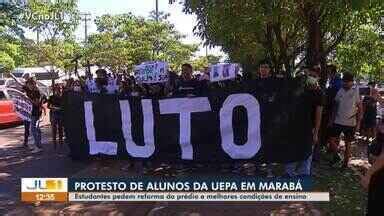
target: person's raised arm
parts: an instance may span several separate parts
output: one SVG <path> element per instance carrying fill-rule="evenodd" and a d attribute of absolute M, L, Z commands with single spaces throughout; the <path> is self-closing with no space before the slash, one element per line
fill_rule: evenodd
<path fill-rule="evenodd" d="M 22 86 L 24 86 L 24 84 L 17 79 L 11 72 L 10 75 L 13 80 L 14 79 L 15 82 Z"/>

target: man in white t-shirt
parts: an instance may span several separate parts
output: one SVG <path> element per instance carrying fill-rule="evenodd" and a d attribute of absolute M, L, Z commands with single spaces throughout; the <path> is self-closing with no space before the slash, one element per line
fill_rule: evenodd
<path fill-rule="evenodd" d="M 87 90 L 89 93 L 110 94 L 114 94 L 118 93 L 118 88 L 117 79 L 113 77 L 107 75 L 107 71 L 103 69 L 98 69 L 96 72 L 96 77 L 94 80 L 90 75 L 87 79 L 86 82 Z"/>
<path fill-rule="evenodd" d="M 351 73 L 344 73 L 342 79 L 343 83 L 343 87 L 337 92 L 335 99 L 335 106 L 332 113 L 332 119 L 331 123 L 333 123 L 331 132 L 330 137 L 330 149 L 335 153 L 332 163 L 336 163 L 339 159 L 338 152 L 339 141 L 339 137 L 342 132 L 345 138 L 345 148 L 344 157 L 343 168 L 347 168 L 350 157 L 351 151 L 350 153 L 351 148 L 350 147 L 351 143 L 354 139 L 355 132 L 358 132 L 360 129 L 360 125 L 362 114 L 362 106 L 360 98 L 359 91 L 357 87 L 353 87 L 354 77 Z"/>

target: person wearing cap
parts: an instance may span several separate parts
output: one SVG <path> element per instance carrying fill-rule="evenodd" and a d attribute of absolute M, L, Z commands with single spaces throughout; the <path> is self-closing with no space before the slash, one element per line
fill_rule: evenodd
<path fill-rule="evenodd" d="M 351 73 L 345 72 L 342 78 L 343 84 L 342 88 L 337 92 L 335 99 L 335 103 L 334 107 L 332 111 L 331 118 L 332 127 L 330 137 L 330 149 L 334 154 L 331 162 L 331 166 L 340 160 L 338 153 L 339 142 L 338 142 L 340 134 L 343 133 L 345 138 L 345 150 L 344 155 L 343 168 L 347 167 L 349 162 L 351 151 L 351 143 L 354 139 L 354 134 L 360 130 L 360 125 L 362 117 L 362 104 L 361 102 L 358 88 L 353 88 L 354 82 L 354 77 Z"/>

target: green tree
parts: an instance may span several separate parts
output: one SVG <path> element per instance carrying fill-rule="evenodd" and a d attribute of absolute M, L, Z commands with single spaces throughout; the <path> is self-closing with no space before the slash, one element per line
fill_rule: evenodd
<path fill-rule="evenodd" d="M 14 69 L 15 65 L 15 63 L 13 59 L 6 53 L 2 51 L 0 51 L 0 71 L 3 72 L 9 73 L 10 71 Z"/>
<path fill-rule="evenodd" d="M 37 32 L 41 36 L 40 40 L 35 43 L 30 43 L 29 47 L 32 52 L 37 54 L 36 56 L 38 64 L 43 65 L 52 65 L 61 68 L 68 69 L 72 67 L 71 60 L 76 54 L 80 50 L 80 46 L 74 41 L 74 32 L 79 23 L 79 11 L 77 7 L 77 0 L 69 0 L 65 1 L 57 0 L 51 1 L 29 0 L 23 16 L 24 25 L 31 30 Z"/>
<path fill-rule="evenodd" d="M 220 62 L 221 56 L 209 55 L 207 56 L 201 56 L 197 58 L 192 61 L 192 65 L 194 69 L 194 70 L 198 71 L 202 71 L 207 67 L 210 65 L 215 64 Z"/>
<path fill-rule="evenodd" d="M 29 0 L 27 6 L 24 11 L 23 18 L 26 27 L 34 31 L 39 31 L 44 36 L 46 40 L 55 41 L 60 38 L 64 39 L 72 37 L 75 30 L 79 23 L 80 18 L 76 0 L 68 0 L 64 1 L 60 0 L 47 1 L 35 0 Z"/>
<path fill-rule="evenodd" d="M 24 11 L 24 6 L 18 4 L 12 1 L 4 1 L 0 3 L 0 32 L 5 32 L 8 34 L 14 36 L 12 37 L 24 38 L 24 31 L 22 27 L 24 23 L 22 18 Z"/>
<path fill-rule="evenodd" d="M 379 29 L 372 25 L 363 25 L 350 32 L 347 36 L 346 40 L 339 44 L 336 50 L 336 55 L 335 62 L 339 65 L 342 70 L 350 71 L 361 77 L 362 76 L 377 80 L 384 79 L 383 69 L 384 65 L 384 42 L 379 33 Z"/>
<path fill-rule="evenodd" d="M 327 57 L 345 37 L 346 32 L 363 23 L 377 20 L 383 11 L 383 3 L 377 0 L 362 1 L 306 0 L 260 0 L 254 1 L 242 0 L 209 1 L 195 0 L 183 0 L 185 13 L 193 13 L 197 15 L 197 24 L 194 32 L 213 46 L 222 46 L 224 51 L 228 53 L 231 60 L 242 63 L 246 71 L 251 71 L 261 59 L 271 60 L 274 71 L 280 71 L 284 69 L 289 72 L 293 72 L 296 68 L 304 63 L 311 65 L 320 63 L 324 66 Z"/>
<path fill-rule="evenodd" d="M 14 67 L 23 66 L 31 66 L 36 64 L 36 56 L 32 51 L 30 46 L 32 41 L 27 39 L 21 39 L 13 35 L 9 34 L 6 32 L 1 32 L 0 30 L 0 52 L 2 52 L 4 57 L 6 55 L 8 59 L 8 57 L 12 59 Z"/>
<path fill-rule="evenodd" d="M 193 54 L 197 49 L 197 45 L 182 44 L 181 40 L 184 36 L 177 32 L 171 24 L 165 19 L 158 22 L 152 19 L 146 19 L 142 17 L 137 17 L 129 13 L 118 15 L 106 15 L 96 18 L 95 22 L 97 27 L 98 33 L 91 35 L 85 52 L 88 59 L 93 63 L 107 66 L 114 71 L 128 71 L 135 65 L 145 61 L 156 60 L 161 60 L 168 61 L 173 70 L 180 68 L 181 64 L 190 59 Z"/>

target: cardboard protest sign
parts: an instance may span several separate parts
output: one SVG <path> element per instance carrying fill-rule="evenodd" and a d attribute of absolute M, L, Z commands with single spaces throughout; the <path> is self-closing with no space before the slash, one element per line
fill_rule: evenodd
<path fill-rule="evenodd" d="M 30 101 L 26 95 L 21 92 L 14 89 L 7 88 L 7 92 L 13 102 L 15 108 L 15 112 L 19 115 L 19 117 L 25 121 L 30 121 L 31 119 L 32 108 L 33 106 L 31 101 Z"/>
<path fill-rule="evenodd" d="M 156 61 L 158 62 L 145 62 L 139 65 L 135 66 L 134 70 L 134 74 L 136 79 L 138 83 L 158 83 L 167 82 L 168 80 L 168 63 L 166 62 Z"/>
<path fill-rule="evenodd" d="M 240 68 L 238 64 L 226 63 L 220 63 L 222 64 L 218 64 L 210 66 L 210 81 L 212 82 L 223 81 L 221 80 L 235 79 L 237 74 L 239 73 L 239 68 Z"/>

